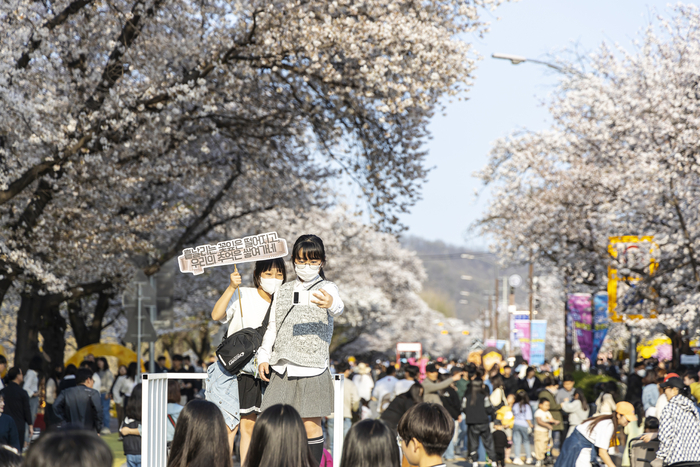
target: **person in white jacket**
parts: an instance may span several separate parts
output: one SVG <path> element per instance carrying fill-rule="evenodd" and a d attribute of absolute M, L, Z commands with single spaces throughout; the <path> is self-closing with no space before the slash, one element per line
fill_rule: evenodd
<path fill-rule="evenodd" d="M 567 397 L 561 404 L 562 410 L 568 414 L 569 428 L 566 437 L 569 438 L 578 425 L 579 425 L 589 417 L 589 406 L 581 389 L 575 389 L 573 393 L 573 399 L 569 400 Z"/>
<path fill-rule="evenodd" d="M 357 373 L 352 380 L 357 387 L 360 398 L 370 402 L 373 389 L 375 384 L 371 376 L 371 369 L 366 363 L 360 362 L 357 367 Z"/>

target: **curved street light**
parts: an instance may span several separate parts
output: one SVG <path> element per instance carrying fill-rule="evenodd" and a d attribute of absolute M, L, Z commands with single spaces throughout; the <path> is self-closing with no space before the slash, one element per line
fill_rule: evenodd
<path fill-rule="evenodd" d="M 527 58 L 522 56 L 510 54 L 493 53 L 491 58 L 506 60 L 510 61 L 513 65 L 517 65 L 521 63 L 528 62 L 544 65 L 557 71 L 566 74 L 573 73 L 583 77 L 583 74 L 581 72 L 572 68 L 564 68 L 554 64 L 548 62 L 532 59 Z"/>

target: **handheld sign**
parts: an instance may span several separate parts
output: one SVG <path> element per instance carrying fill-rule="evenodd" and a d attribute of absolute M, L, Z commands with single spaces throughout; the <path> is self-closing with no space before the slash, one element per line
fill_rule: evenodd
<path fill-rule="evenodd" d="M 197 275 L 204 273 L 204 268 L 243 263 L 277 258 L 286 256 L 288 252 L 286 240 L 278 237 L 276 231 L 243 238 L 219 242 L 215 245 L 202 245 L 195 248 L 184 249 L 182 255 L 177 258 L 181 272 Z"/>

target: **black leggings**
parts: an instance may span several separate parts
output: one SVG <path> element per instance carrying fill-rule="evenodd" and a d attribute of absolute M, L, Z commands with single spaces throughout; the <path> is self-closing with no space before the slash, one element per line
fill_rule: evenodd
<path fill-rule="evenodd" d="M 490 460 L 496 460 L 496 454 L 494 444 L 489 425 L 488 423 L 482 424 L 468 424 L 468 450 L 472 462 L 478 462 L 478 452 L 479 438 L 482 439 L 485 450 Z"/>

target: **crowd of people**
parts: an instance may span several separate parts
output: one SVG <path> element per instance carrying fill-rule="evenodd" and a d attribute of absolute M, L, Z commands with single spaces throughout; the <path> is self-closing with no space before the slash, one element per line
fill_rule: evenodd
<path fill-rule="evenodd" d="M 535 368 L 518 358 L 511 367 L 504 359 L 485 368 L 482 362 L 437 359 L 420 365 L 415 360 L 383 361 L 331 360 L 329 348 L 333 334 L 333 320 L 345 309 L 337 286 L 325 277 L 326 252 L 321 238 L 305 234 L 294 243 L 291 262 L 297 279 L 288 282 L 282 258 L 256 262 L 252 279 L 254 287 L 243 287 L 237 268 L 230 276 L 230 282 L 210 315 L 227 329 L 215 358 L 198 369 L 183 356 L 173 356 L 170 370 L 160 358 L 157 369 L 178 374 L 206 370 L 205 384 L 185 378 L 169 380 L 167 406 L 168 467 L 231 466 L 235 454 L 243 467 L 332 466 L 333 434 L 335 428 L 333 374 L 344 374 L 342 467 L 397 467 L 401 465 L 436 467 L 460 458 L 475 462 L 549 465 L 567 467 L 632 465 L 641 460 L 659 464 L 654 467 L 700 467 L 700 413 L 696 404 L 699 390 L 697 369 L 680 368 L 672 372 L 653 359 L 634 363 L 629 375 L 603 358 L 595 368 L 609 377 L 595 388 L 583 388 L 571 374 L 562 373 L 559 360 Z M 101 444 L 97 437 L 109 424 L 109 405 L 114 401 L 127 467 L 141 467 L 142 400 L 135 362 L 112 375 L 106 359 L 88 356 L 80 365 L 57 368 L 46 377 L 41 360 L 33 360 L 26 375 L 17 367 L 9 368 L 2 392 L 5 413 L 0 418 L 0 444 L 18 455 L 29 441 L 39 403 L 40 387 L 45 387 L 45 416 L 48 432 L 32 445 L 24 461 L 24 465 L 50 465 L 45 453 L 90 437 L 89 446 Z M 55 456 L 77 466 L 104 454 L 102 447 L 91 454 L 66 453 Z"/>

